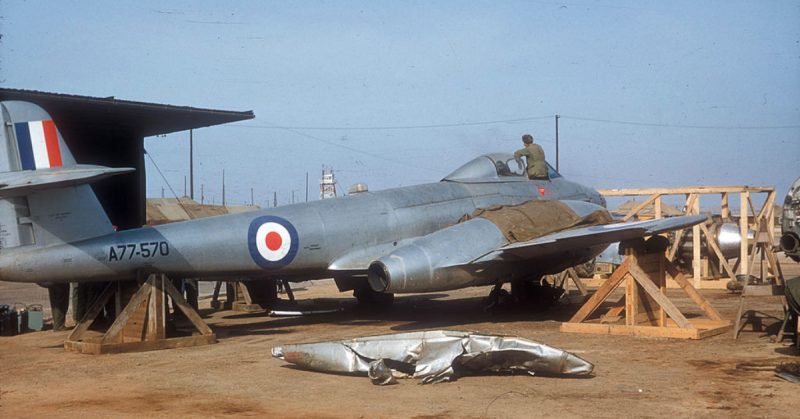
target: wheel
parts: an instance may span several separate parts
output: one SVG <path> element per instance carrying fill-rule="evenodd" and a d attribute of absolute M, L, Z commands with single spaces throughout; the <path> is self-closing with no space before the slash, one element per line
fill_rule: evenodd
<path fill-rule="evenodd" d="M 515 302 L 519 304 L 529 305 L 538 310 L 543 310 L 551 306 L 557 302 L 564 292 L 562 288 L 553 286 L 546 282 L 542 282 L 541 279 L 533 281 L 516 280 L 511 282 L 511 294 Z"/>

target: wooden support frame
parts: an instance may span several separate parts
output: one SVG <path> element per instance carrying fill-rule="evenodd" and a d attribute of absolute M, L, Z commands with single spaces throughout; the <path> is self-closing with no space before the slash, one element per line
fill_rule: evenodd
<path fill-rule="evenodd" d="M 64 344 L 66 350 L 74 352 L 96 354 L 145 351 L 202 345 L 216 343 L 216 336 L 195 310 L 188 303 L 164 274 L 151 274 L 148 278 L 134 294 L 123 308 L 118 304 L 116 320 L 101 336 L 87 336 L 88 330 L 102 309 L 116 292 L 118 303 L 123 295 L 120 283 L 110 284 L 92 305 L 84 317 L 68 337 Z M 166 295 L 172 298 L 177 306 L 195 328 L 195 333 L 190 336 L 168 337 L 166 330 L 167 313 L 166 308 Z"/>
<path fill-rule="evenodd" d="M 710 195 L 720 195 L 720 216 L 726 221 L 731 215 L 729 204 L 730 200 L 735 198 L 734 194 L 738 194 L 740 211 L 739 227 L 741 237 L 747 237 L 749 232 L 763 228 L 770 241 L 774 240 L 775 228 L 773 219 L 774 213 L 773 207 L 776 197 L 776 193 L 773 187 L 730 186 L 700 186 L 698 187 L 670 188 L 599 189 L 599 192 L 605 196 L 647 196 L 643 202 L 624 215 L 625 220 L 633 218 L 652 203 L 654 207 L 656 218 L 661 218 L 661 201 L 665 196 L 682 195 L 686 197 L 684 214 L 697 214 L 700 210 L 700 197 Z M 749 275 L 756 261 L 753 256 L 755 244 L 753 240 L 742 240 L 738 257 L 735 263 L 730 264 L 722 257 L 719 244 L 704 231 L 704 226 L 693 226 L 693 252 L 691 264 L 695 273 L 693 283 L 696 288 L 720 288 L 705 279 L 722 279 L 719 277 L 701 278 L 703 264 L 698 245 L 705 241 L 709 248 L 720 261 L 721 273 L 734 280 L 737 274 Z M 765 194 L 764 204 L 759 208 L 754 205 L 753 194 Z M 678 251 L 677 245 L 667 252 L 669 261 L 673 261 Z M 779 268 L 768 259 L 770 272 L 777 277 Z M 676 243 L 682 238 L 684 232 L 680 231 L 676 233 Z"/>
<path fill-rule="evenodd" d="M 576 287 L 580 294 L 585 297 L 589 294 L 587 287 L 579 277 L 574 268 L 570 267 L 560 273 L 552 275 L 548 275 L 548 280 L 554 285 L 563 287 L 564 291 L 569 291 L 569 283 L 572 282 Z"/>
<path fill-rule="evenodd" d="M 561 324 L 561 332 L 625 335 L 691 339 L 699 339 L 723 333 L 731 329 L 731 322 L 722 319 L 718 312 L 708 302 L 662 253 L 648 254 L 639 254 L 632 249 L 628 249 L 624 261 L 576 313 L 569 321 Z M 703 312 L 708 318 L 688 319 L 684 315 L 665 294 L 666 273 L 671 275 L 689 297 Z M 601 318 L 599 322 L 586 320 L 610 297 L 610 294 L 625 281 L 625 294 L 622 300 L 616 302 Z M 624 311 L 624 325 L 615 323 Z"/>

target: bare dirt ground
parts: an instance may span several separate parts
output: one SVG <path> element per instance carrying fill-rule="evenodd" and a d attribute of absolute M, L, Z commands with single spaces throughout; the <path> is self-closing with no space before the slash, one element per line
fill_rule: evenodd
<path fill-rule="evenodd" d="M 795 347 L 785 343 L 771 343 L 768 334 L 777 332 L 778 318 L 765 318 L 766 331 L 754 332 L 749 325 L 736 342 L 729 333 L 698 341 L 560 333 L 558 326 L 578 309 L 577 303 L 541 313 L 510 308 L 491 314 L 482 310 L 482 299 L 490 290 L 483 288 L 436 294 L 399 297 L 389 311 L 370 315 L 356 310 L 354 298 L 337 292 L 330 280 L 304 284 L 295 292 L 305 308 L 344 308 L 341 313 L 301 318 L 271 318 L 267 316 L 210 310 L 208 299 L 201 300 L 201 312 L 219 337 L 219 344 L 200 347 L 127 354 L 93 356 L 65 352 L 61 345 L 69 332 L 44 331 L 0 338 L 0 417 L 221 417 L 477 417 L 797 417 L 800 407 L 800 386 L 776 378 L 768 369 L 780 363 L 800 361 Z M 575 379 L 522 376 L 463 377 L 454 382 L 420 386 L 416 380 L 401 380 L 397 386 L 373 386 L 366 377 L 335 375 L 300 370 L 270 356 L 271 347 L 286 344 L 432 329 L 467 330 L 521 336 L 577 353 L 597 366 L 593 378 Z M 35 286 L 0 283 L 0 304 L 16 301 L 31 303 L 37 298 L 46 300 L 47 292 Z M 727 319 L 734 319 L 740 297 L 721 290 L 707 290 L 702 292 Z M 783 316 L 779 298 L 756 298 L 748 307 L 779 318 Z M 668 293 L 689 318 L 700 313 L 677 289 Z M 782 259 L 787 278 L 800 275 L 800 265 Z"/>

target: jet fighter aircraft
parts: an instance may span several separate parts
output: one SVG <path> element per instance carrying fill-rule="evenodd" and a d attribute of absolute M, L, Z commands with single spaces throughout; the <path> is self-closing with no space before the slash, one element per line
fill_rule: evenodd
<path fill-rule="evenodd" d="M 565 179 L 550 166 L 548 180 L 528 180 L 521 162 L 509 154 L 486 154 L 468 162 L 438 182 L 371 192 L 362 192 L 338 198 L 116 232 L 88 184 L 92 181 L 132 170 L 77 164 L 48 113 L 32 103 L 10 101 L 1 103 L 3 123 L 0 157 L 0 280 L 42 283 L 131 280 L 146 272 L 160 272 L 176 278 L 189 277 L 214 278 L 236 276 L 294 281 L 333 278 L 341 291 L 353 290 L 359 302 L 390 303 L 393 293 L 414 293 L 450 290 L 471 286 L 496 285 L 506 282 L 536 283 L 543 276 L 592 259 L 610 243 L 692 226 L 706 219 L 698 215 L 643 222 L 613 223 L 605 208 L 605 201 L 598 192 Z M 498 205 L 510 208 L 510 215 L 497 212 Z"/>

